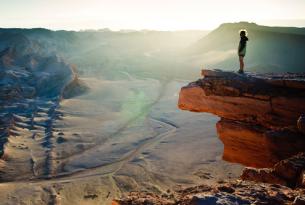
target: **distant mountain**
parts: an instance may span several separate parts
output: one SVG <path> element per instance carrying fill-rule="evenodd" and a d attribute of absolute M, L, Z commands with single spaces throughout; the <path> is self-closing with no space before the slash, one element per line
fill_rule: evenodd
<path fill-rule="evenodd" d="M 18 51 L 36 52 L 41 56 L 62 56 L 68 63 L 75 64 L 81 75 L 90 76 L 96 76 L 109 79 L 124 79 L 127 73 L 133 76 L 144 77 L 151 77 L 160 79 L 177 78 L 190 79 L 197 78 L 201 68 L 218 68 L 228 70 L 238 70 L 238 64 L 237 49 L 239 41 L 238 30 L 247 29 L 249 33 L 249 39 L 246 58 L 246 70 L 262 72 L 305 72 L 305 62 L 303 58 L 305 51 L 305 28 L 279 27 L 273 27 L 261 26 L 254 23 L 241 22 L 239 23 L 226 23 L 221 25 L 216 29 L 210 32 L 206 31 L 153 31 L 149 30 L 135 31 L 131 30 L 113 31 L 107 29 L 79 31 L 53 31 L 41 28 L 31 29 L 0 29 L 0 52 L 9 47 L 18 47 Z"/>
<path fill-rule="evenodd" d="M 240 22 L 242 23 L 226 23 L 221 25 L 215 30 L 210 33 L 188 48 L 185 54 L 187 57 L 189 62 L 194 66 L 199 64 L 205 67 L 209 67 L 227 69 L 236 69 L 238 66 L 237 53 L 237 49 L 239 41 L 239 36 L 238 31 L 241 29 L 246 29 L 249 34 L 249 41 L 247 47 L 247 54 L 245 59 L 247 68 L 246 70 L 264 72 L 305 72 L 305 61 L 302 60 L 305 52 L 305 28 L 281 27 L 272 27 L 262 26 L 252 23 Z"/>
<path fill-rule="evenodd" d="M 69 63 L 76 64 L 79 71 L 84 75 L 90 75 L 99 76 L 105 78 L 122 78 L 127 77 L 122 73 L 127 72 L 133 75 L 152 77 L 162 77 L 169 73 L 168 71 L 177 68 L 177 66 L 173 66 L 176 52 L 186 48 L 207 34 L 209 31 L 198 31 L 194 30 L 188 31 L 157 31 L 145 30 L 141 31 L 125 30 L 115 32 L 105 29 L 96 31 L 92 30 L 76 32 L 74 31 L 53 31 L 40 28 L 35 29 L 0 29 L 0 51 L 15 42 L 19 41 L 17 35 L 23 36 L 29 39 L 34 43 L 39 44 L 39 48 L 43 49 L 39 52 L 48 55 L 59 55 L 67 59 Z"/>
<path fill-rule="evenodd" d="M 7 99 L 3 102 L 9 102 L 9 99 L 18 99 L 42 97 L 53 98 L 61 98 L 66 87 L 72 83 L 78 82 L 77 75 L 73 66 L 69 64 L 62 58 L 57 55 L 50 55 L 44 47 L 39 43 L 30 39 L 22 33 L 5 33 L 0 35 L 0 45 L 2 48 L 0 52 L 0 100 Z"/>

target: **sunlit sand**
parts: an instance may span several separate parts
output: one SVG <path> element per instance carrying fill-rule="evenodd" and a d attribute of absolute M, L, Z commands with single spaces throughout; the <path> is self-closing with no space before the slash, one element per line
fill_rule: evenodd
<path fill-rule="evenodd" d="M 4 168 L 6 172 L 11 166 L 19 169 L 12 169 L 6 174 L 8 183 L 2 183 L 0 187 L 1 192 L 0 197 L 5 198 L 13 196 L 11 204 L 29 201 L 33 204 L 40 204 L 44 197 L 39 196 L 35 197 L 42 189 L 51 194 L 44 196 L 47 202 L 51 196 L 54 202 L 63 204 L 80 203 L 99 204 L 103 201 L 106 205 L 112 198 L 121 196 L 129 191 L 138 190 L 160 193 L 173 189 L 203 183 L 212 184 L 217 181 L 230 177 L 239 176 L 241 168 L 239 165 L 229 164 L 221 160 L 223 146 L 216 135 L 215 123 L 218 119 L 208 114 L 184 112 L 179 110 L 176 106 L 179 88 L 187 82 L 179 81 L 162 82 L 154 79 L 139 79 L 133 78 L 128 80 L 112 81 L 101 80 L 94 78 L 86 78 L 82 80 L 91 88 L 89 92 L 78 97 L 62 101 L 56 110 L 60 117 L 52 120 L 52 137 L 49 141 L 49 146 L 42 146 L 35 137 L 28 137 L 31 133 L 26 130 L 26 121 L 20 120 L 20 125 L 16 129 L 25 137 L 10 138 L 10 142 L 6 145 L 6 153 L 13 158 L 6 162 Z M 37 118 L 42 127 L 46 127 L 44 123 L 48 116 L 42 108 Z M 31 147 L 31 154 L 28 149 L 16 149 L 21 144 L 25 147 Z M 38 161 L 47 160 L 47 166 L 43 167 Z M 23 174 L 19 175 L 21 169 Z M 34 193 L 34 197 L 30 193 Z"/>

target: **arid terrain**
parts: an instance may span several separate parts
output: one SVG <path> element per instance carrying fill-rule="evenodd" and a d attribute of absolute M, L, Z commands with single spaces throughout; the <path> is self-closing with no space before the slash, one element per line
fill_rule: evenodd
<path fill-rule="evenodd" d="M 149 192 L 159 197 L 194 189 L 188 187 L 216 187 L 229 180 L 240 194 L 245 186 L 251 189 L 252 184 L 237 184 L 236 180 L 242 173 L 244 166 L 251 166 L 261 168 L 269 167 L 299 151 L 303 151 L 303 140 L 296 129 L 296 119 L 304 109 L 303 104 L 304 88 L 289 87 L 285 95 L 293 109 L 287 109 L 280 96 L 273 106 L 271 100 L 280 89 L 256 89 L 256 83 L 238 78 L 240 84 L 226 85 L 235 81 L 230 78 L 220 82 L 216 79 L 198 80 L 202 66 L 229 69 L 235 69 L 237 65 L 235 50 L 237 28 L 245 27 L 253 34 L 255 46 L 249 48 L 250 55 L 247 69 L 258 72 L 273 71 L 284 71 L 299 72 L 304 71 L 304 61 L 296 61 L 293 52 L 286 54 L 287 44 L 293 48 L 304 41 L 304 29 L 259 26 L 253 23 L 242 22 L 234 24 L 223 24 L 212 32 L 202 31 L 111 31 L 107 30 L 89 31 L 53 31 L 45 29 L 0 29 L 0 204 L 64 204 L 111 204 L 114 199 L 123 199 L 132 193 L 136 196 Z M 270 41 L 270 49 L 278 49 L 275 57 L 263 48 Z M 280 129 L 287 124 L 294 129 L 290 136 Z M 206 98 L 205 92 L 215 95 L 208 104 L 202 104 Z M 303 76 L 288 83 L 303 85 Z M 181 105 L 179 98 L 181 88 L 186 92 Z M 249 84 L 250 95 L 239 87 Z M 269 32 L 278 33 L 275 41 Z M 281 152 L 287 141 L 291 146 Z M 298 46 L 298 54 L 303 52 L 304 47 Z M 290 41 L 291 37 L 298 38 L 298 42 Z M 262 186 L 256 185 L 253 190 L 260 190 Z M 279 134 L 285 140 L 276 140 Z M 203 91 L 200 83 L 206 83 Z M 290 96 L 298 99 L 290 102 Z M 278 110 L 272 110 L 275 105 L 279 106 Z M 294 195 L 289 200 L 298 195 L 290 190 Z M 279 193 L 286 190 L 278 188 Z M 255 169 L 254 174 L 261 173 Z"/>
<path fill-rule="evenodd" d="M 61 101 L 54 110 L 59 117 L 52 119 L 52 126 L 42 123 L 48 120 L 48 105 L 40 105 L 41 111 L 36 119 L 44 127 L 51 130 L 53 136 L 48 139 L 50 145 L 46 147 L 42 145 L 40 139 L 33 137 L 33 130 L 27 127 L 27 120 L 20 118 L 14 129 L 21 137 L 10 137 L 5 152 L 9 159 L 3 163 L 2 176 L 3 182 L 0 187 L 1 191 L 0 198 L 4 200 L 6 204 L 47 204 L 52 200 L 59 204 L 107 204 L 113 199 L 131 191 L 151 190 L 159 194 L 181 186 L 184 187 L 201 183 L 212 184 L 216 181 L 238 176 L 242 167 L 238 165 L 230 164 L 221 160 L 223 145 L 217 137 L 215 125 L 217 118 L 208 114 L 183 112 L 179 110 L 176 105 L 180 87 L 187 82 L 178 81 L 162 82 L 152 79 L 133 79 L 114 81 L 100 80 L 96 78 L 86 78 L 81 80 L 86 83 L 89 88 L 88 93 L 72 98 Z M 48 153 L 47 170 L 39 172 L 40 168 L 35 168 L 35 162 L 41 160 L 45 153 Z M 195 131 L 193 127 L 202 127 Z"/>

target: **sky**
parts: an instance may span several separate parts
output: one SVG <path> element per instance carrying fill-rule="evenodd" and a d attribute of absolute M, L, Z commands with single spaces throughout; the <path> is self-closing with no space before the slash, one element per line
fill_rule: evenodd
<path fill-rule="evenodd" d="M 219 26 L 221 23 L 245 21 L 254 22 L 262 25 L 277 26 L 288 26 L 305 27 L 305 0 L 0 0 L 0 27 L 30 28 L 37 27 L 41 27 L 56 30 L 73 30 L 96 29 L 109 28 L 113 30 L 128 29 L 179 30 L 186 30 L 190 29 L 211 30 Z"/>

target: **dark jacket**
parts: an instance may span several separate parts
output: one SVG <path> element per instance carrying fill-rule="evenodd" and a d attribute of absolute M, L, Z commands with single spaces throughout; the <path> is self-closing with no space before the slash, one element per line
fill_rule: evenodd
<path fill-rule="evenodd" d="M 246 48 L 247 42 L 249 39 L 245 36 L 241 36 L 238 49 L 238 55 L 245 56 L 246 52 Z"/>

